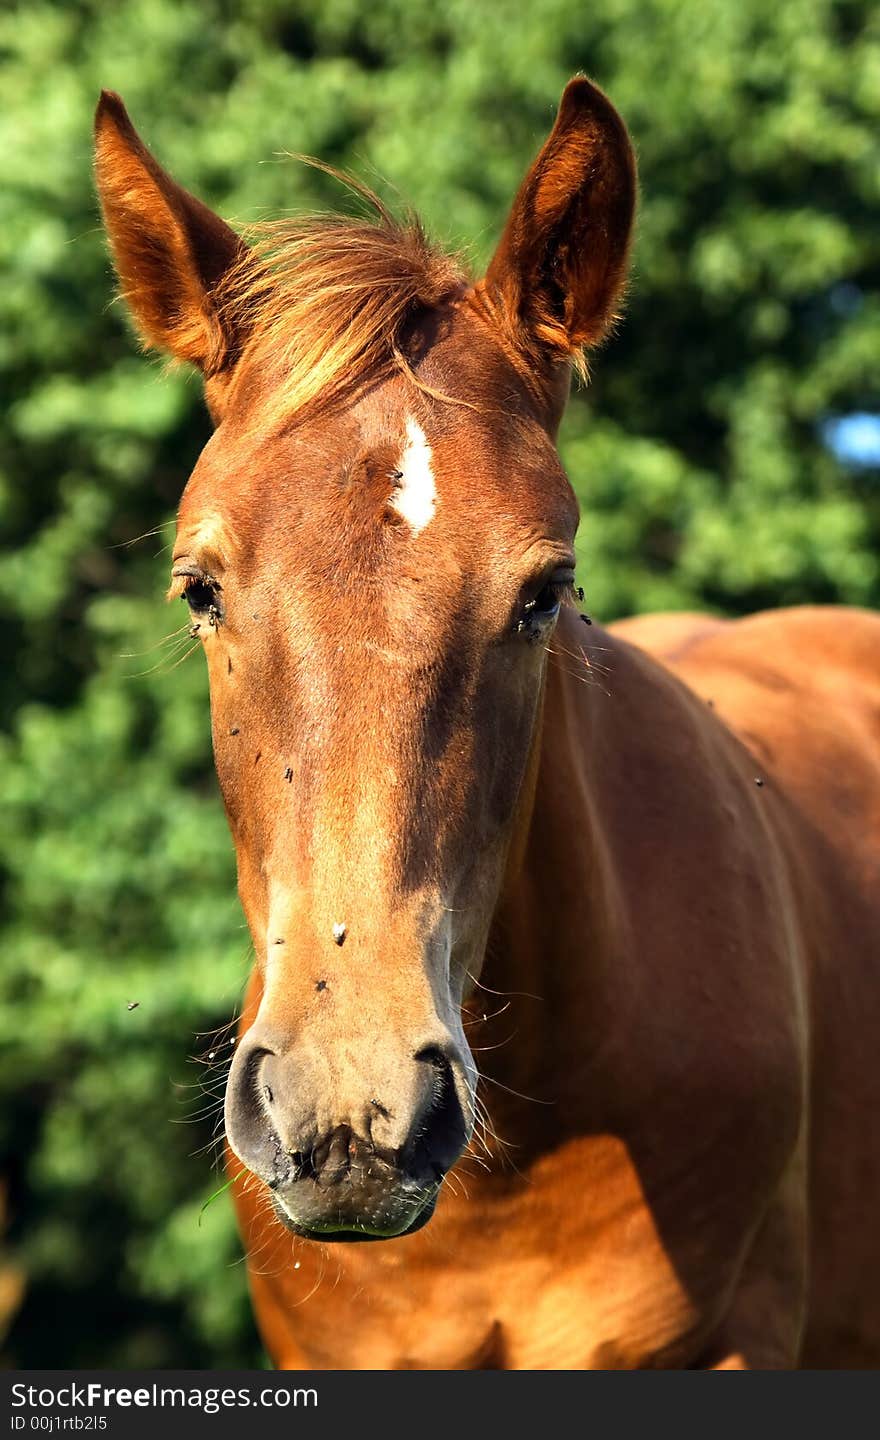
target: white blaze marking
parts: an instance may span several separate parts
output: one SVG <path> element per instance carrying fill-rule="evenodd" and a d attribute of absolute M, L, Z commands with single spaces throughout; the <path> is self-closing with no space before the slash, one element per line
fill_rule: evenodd
<path fill-rule="evenodd" d="M 409 524 L 414 535 L 418 535 L 432 519 L 436 510 L 437 494 L 434 473 L 432 467 L 432 450 L 421 427 L 411 415 L 406 422 L 407 442 L 399 463 L 401 477 L 390 502 L 392 506 Z"/>

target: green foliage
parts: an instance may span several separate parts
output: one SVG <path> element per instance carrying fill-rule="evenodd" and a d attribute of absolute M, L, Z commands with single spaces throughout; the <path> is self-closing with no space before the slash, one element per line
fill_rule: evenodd
<path fill-rule="evenodd" d="M 195 380 L 137 357 L 113 292 L 90 183 L 90 118 L 101 85 L 121 91 L 146 138 L 177 177 L 234 219 L 340 203 L 327 177 L 279 157 L 284 150 L 309 151 L 406 197 L 441 238 L 485 263 L 523 169 L 549 126 L 564 80 L 583 68 L 603 82 L 629 121 L 640 156 L 643 197 L 629 316 L 594 367 L 594 385 L 572 401 L 562 453 L 583 502 L 580 578 L 597 615 L 698 605 L 728 612 L 806 600 L 878 604 L 878 473 L 846 469 L 821 443 L 826 418 L 879 407 L 875 371 L 880 345 L 877 124 L 880 107 L 880 18 L 865 0 L 557 0 L 450 0 L 444 7 L 393 0 L 30 0 L 0 13 L 0 371 L 4 404 L 0 435 L 1 603 L 0 868 L 5 902 L 0 1000 L 3 1174 L 10 1187 L 11 1239 L 28 1291 L 7 1345 L 10 1360 L 27 1365 L 253 1363 L 258 1356 L 228 1195 L 200 1210 L 219 1183 L 209 1156 L 222 1055 L 206 1071 L 186 1058 L 233 1015 L 250 954 L 235 896 L 232 854 L 211 774 L 207 699 L 200 659 L 186 660 L 180 613 L 163 607 L 172 509 L 208 430 Z"/>

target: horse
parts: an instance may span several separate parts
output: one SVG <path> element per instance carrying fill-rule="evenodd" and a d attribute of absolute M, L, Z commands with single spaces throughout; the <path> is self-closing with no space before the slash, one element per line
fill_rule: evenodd
<path fill-rule="evenodd" d="M 728 621 L 688 613 L 586 625 L 573 570 L 578 509 L 554 443 L 573 375 L 617 320 L 625 284 L 638 181 L 630 137 L 612 102 L 585 76 L 567 84 L 550 134 L 521 184 L 488 271 L 479 279 L 365 192 L 372 212 L 271 221 L 246 239 L 175 182 L 144 146 L 117 95 L 103 92 L 96 115 L 96 182 L 122 292 L 145 342 L 199 368 L 214 428 L 180 501 L 170 594 L 184 596 L 209 667 L 213 747 L 256 956 L 224 1099 L 228 1158 L 258 1326 L 274 1365 L 292 1369 L 753 1369 L 876 1366 L 880 1360 L 880 972 L 879 616 L 848 608 L 794 608 Z"/>

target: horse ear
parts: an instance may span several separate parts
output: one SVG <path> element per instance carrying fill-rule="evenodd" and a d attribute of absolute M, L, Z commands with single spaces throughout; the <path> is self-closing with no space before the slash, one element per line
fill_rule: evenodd
<path fill-rule="evenodd" d="M 576 77 L 566 86 L 552 131 L 517 194 L 500 243 L 482 285 L 519 348 L 577 361 L 582 348 L 599 344 L 613 323 L 624 290 L 637 189 L 635 158 L 626 127 L 607 97 L 585 77 Z"/>
<path fill-rule="evenodd" d="M 144 342 L 198 366 L 207 379 L 218 375 L 234 361 L 239 349 L 235 335 L 224 321 L 217 292 L 225 274 L 248 252 L 241 238 L 206 206 L 176 183 L 160 166 L 138 136 L 119 95 L 104 90 L 98 105 L 95 120 L 97 190 L 123 294 Z"/>

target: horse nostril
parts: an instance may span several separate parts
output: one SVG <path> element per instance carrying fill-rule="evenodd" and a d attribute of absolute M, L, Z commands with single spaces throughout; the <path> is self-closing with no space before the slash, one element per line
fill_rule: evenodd
<path fill-rule="evenodd" d="M 274 1175 L 277 1140 L 271 1126 L 267 1126 L 266 1106 L 272 1100 L 272 1089 L 265 1076 L 265 1064 L 274 1057 L 274 1052 L 258 1043 L 248 1044 L 246 1038 L 237 1051 L 228 1077 L 224 1107 L 226 1135 L 235 1153 L 250 1169 L 267 1178 Z"/>
<path fill-rule="evenodd" d="M 431 1084 L 432 1090 L 429 1108 L 435 1112 L 447 1102 L 447 1092 L 455 1089 L 455 1085 L 451 1062 L 447 1055 L 439 1045 L 431 1044 L 425 1046 L 415 1054 L 415 1059 L 422 1064 L 429 1065 L 433 1071 Z"/>
<path fill-rule="evenodd" d="M 249 1110 L 253 1109 L 257 1096 L 262 1093 L 264 1099 L 271 1101 L 271 1090 L 265 1078 L 264 1069 L 266 1060 L 274 1055 L 272 1051 L 260 1045 L 252 1048 L 240 1048 L 233 1063 L 229 1078 L 228 1085 L 234 1087 L 237 1104 Z"/>
<path fill-rule="evenodd" d="M 440 1045 L 436 1044 L 427 1044 L 415 1052 L 414 1058 L 418 1061 L 431 1064 L 438 1066 L 442 1066 L 448 1063 L 446 1055 Z"/>
<path fill-rule="evenodd" d="M 415 1059 L 432 1067 L 431 1091 L 415 1138 L 411 1145 L 411 1160 L 415 1169 L 430 1172 L 438 1180 L 457 1160 L 467 1140 L 467 1127 L 457 1093 L 452 1063 L 441 1047 L 430 1043 L 416 1053 Z"/>

